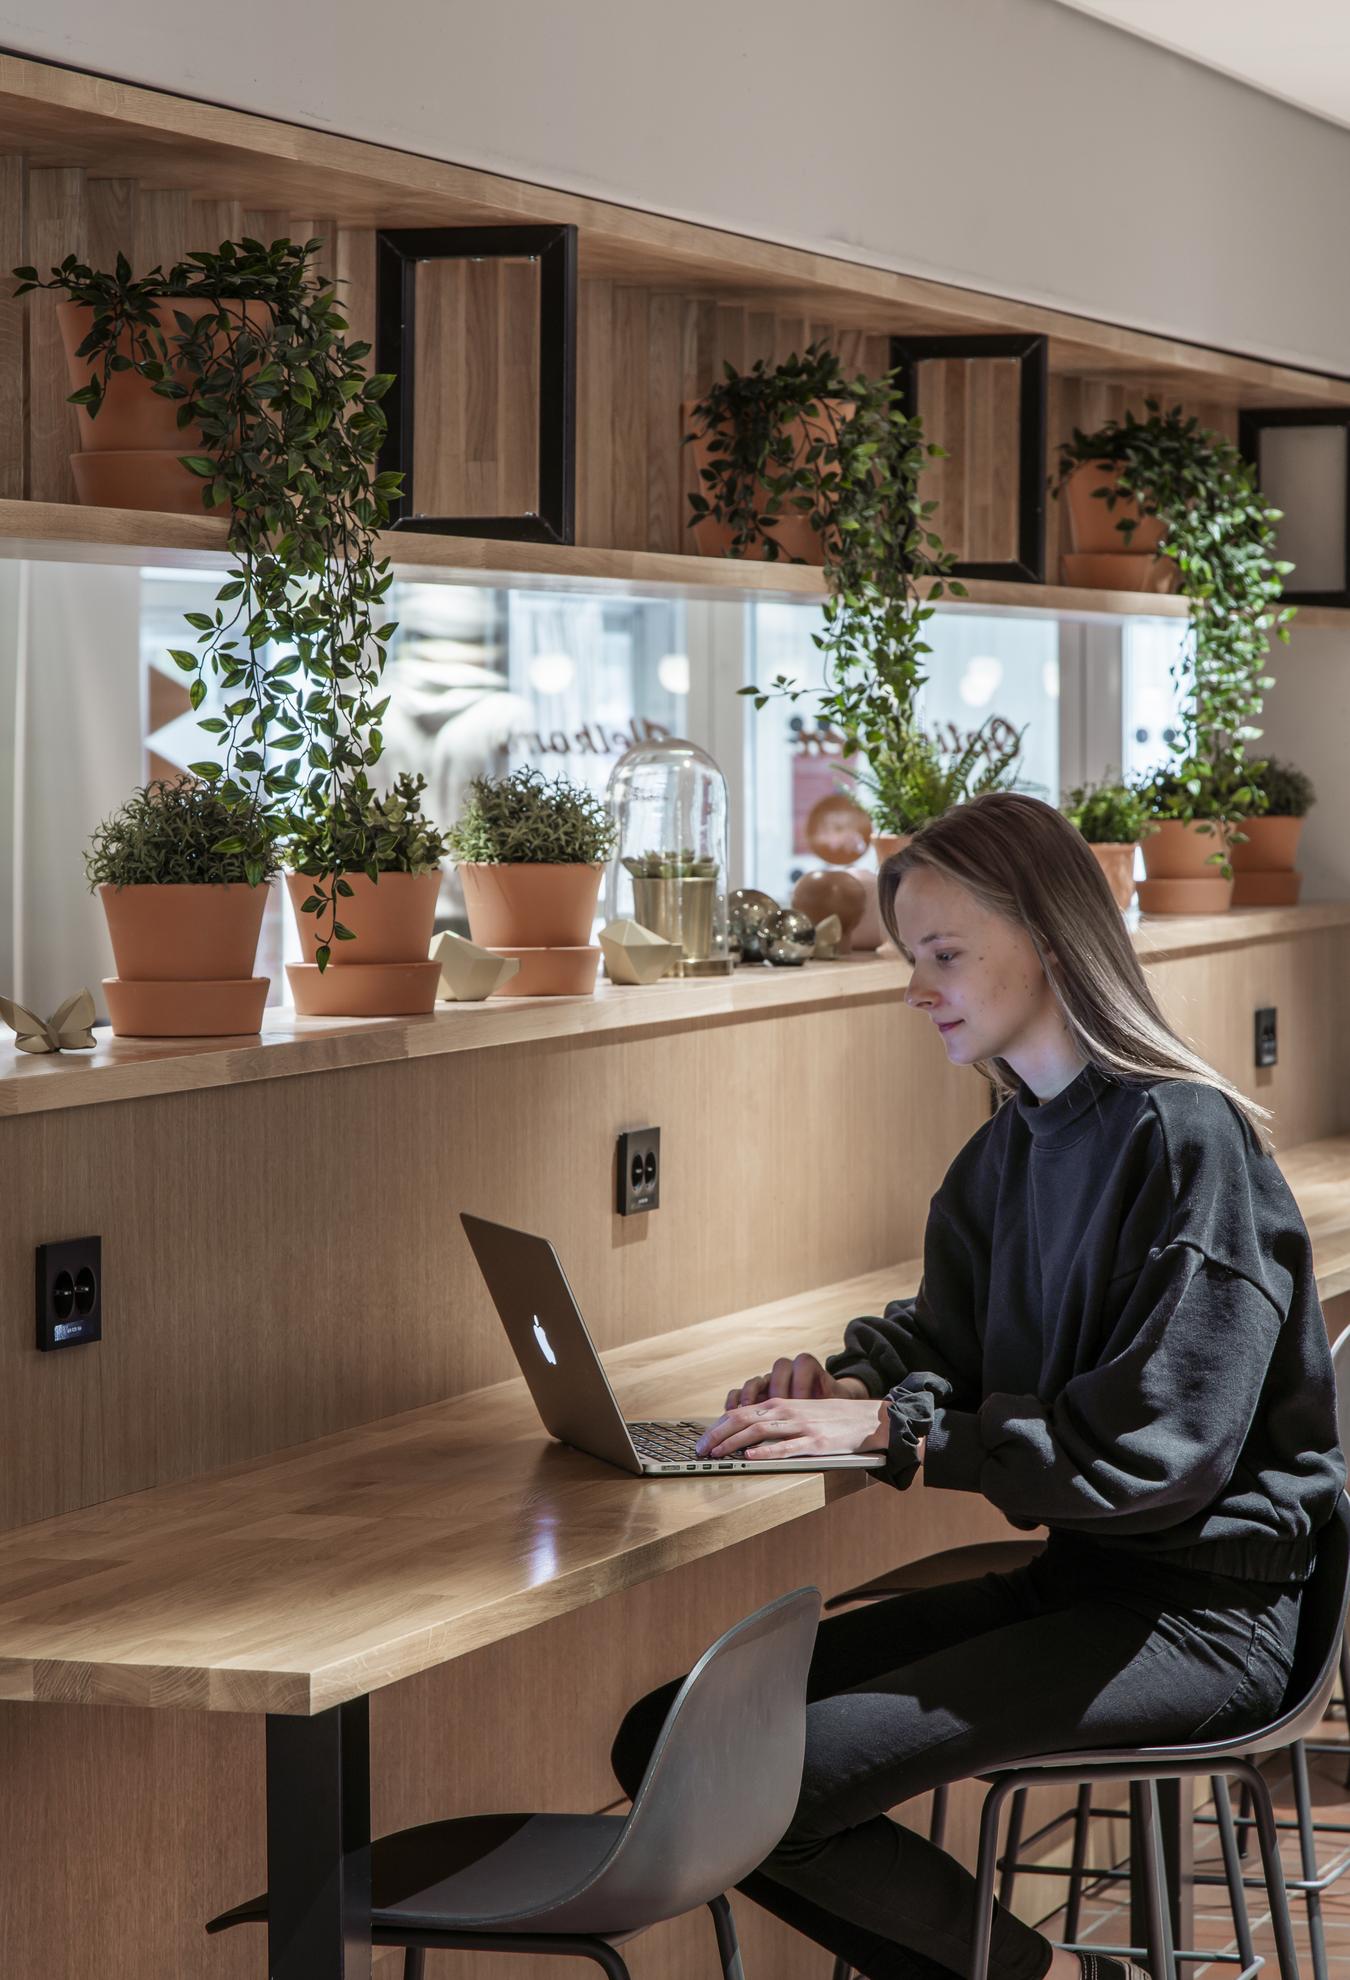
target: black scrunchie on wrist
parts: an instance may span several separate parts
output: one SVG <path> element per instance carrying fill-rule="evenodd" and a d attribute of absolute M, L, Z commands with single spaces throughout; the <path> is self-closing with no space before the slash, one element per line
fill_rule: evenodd
<path fill-rule="evenodd" d="M 913 1372 L 886 1395 L 885 1406 L 889 1422 L 889 1436 L 883 1475 L 896 1489 L 905 1489 L 911 1484 L 919 1466 L 919 1446 L 932 1427 L 937 1406 L 950 1394 L 950 1383 L 932 1372 Z"/>

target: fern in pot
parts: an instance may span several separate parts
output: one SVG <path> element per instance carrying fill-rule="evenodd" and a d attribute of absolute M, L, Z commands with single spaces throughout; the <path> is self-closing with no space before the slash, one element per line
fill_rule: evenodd
<path fill-rule="evenodd" d="M 531 766 L 502 777 L 479 777 L 471 784 L 461 816 L 449 834 L 450 851 L 457 861 L 473 942 L 495 954 L 520 956 L 523 970 L 511 983 L 512 994 L 582 993 L 593 988 L 600 951 L 591 942 L 601 882 L 616 839 L 616 828 L 604 800 L 565 779 L 548 780 Z"/>
<path fill-rule="evenodd" d="M 948 749 L 935 737 L 915 726 L 905 730 L 890 744 L 875 751 L 856 779 L 876 827 L 873 840 L 879 864 L 906 845 L 917 831 L 955 806 L 986 791 L 1016 787 L 1023 732 L 1012 730 L 1001 718 L 991 717 L 962 743 Z"/>

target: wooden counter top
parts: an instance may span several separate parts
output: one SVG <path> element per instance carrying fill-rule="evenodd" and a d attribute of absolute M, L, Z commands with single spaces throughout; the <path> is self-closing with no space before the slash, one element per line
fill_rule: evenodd
<path fill-rule="evenodd" d="M 866 1474 L 843 1472 L 637 1480 L 547 1441 L 519 1379 L 191 1480 L 110 1501 L 0 1535 L 0 1699 L 307 1715 L 402 1679 L 818 1509 L 831 1498 L 866 1487 Z M 715 1414 L 729 1387 L 788 1347 L 825 1352 L 837 1345 L 846 1320 L 916 1290 L 921 1266 L 911 1261 L 607 1353 L 606 1366 L 627 1415 Z M 1350 1290 L 1350 1135 L 1293 1149 L 1280 1158 L 1312 1235 L 1322 1298 Z"/>
<path fill-rule="evenodd" d="M 726 978 L 668 980 L 639 989 L 600 982 L 593 998 L 496 998 L 481 1004 L 438 1004 L 435 1014 L 418 1019 L 300 1019 L 288 1010 L 268 1011 L 260 1036 L 220 1039 L 115 1039 L 103 1030 L 93 1053 L 34 1056 L 18 1052 L 8 1031 L 0 1039 L 0 1118 L 448 1053 L 778 1017 L 798 1011 L 899 997 L 908 981 L 908 968 L 894 954 L 851 958 L 787 969 L 739 969 Z M 1145 960 L 1160 962 L 1350 925 L 1350 902 L 1314 902 L 1294 908 L 1239 910 L 1211 917 L 1132 918 L 1131 935 Z"/>
<path fill-rule="evenodd" d="M 412 1675 L 807 1513 L 868 1483 L 862 1471 L 639 1480 L 547 1441 L 520 1379 L 183 1483 L 107 1502 L 0 1536 L 0 1699 L 307 1715 Z M 629 1415 L 717 1414 L 728 1389 L 786 1343 L 823 1351 L 837 1344 L 845 1321 L 917 1286 L 914 1263 L 655 1338 L 605 1356 L 620 1401 Z"/>

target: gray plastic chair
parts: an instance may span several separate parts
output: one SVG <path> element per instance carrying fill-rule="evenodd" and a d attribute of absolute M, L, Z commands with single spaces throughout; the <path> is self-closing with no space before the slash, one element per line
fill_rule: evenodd
<path fill-rule="evenodd" d="M 804 1754 L 806 1681 L 821 1609 L 818 1590 L 804 1588 L 772 1602 L 728 1630 L 698 1661 L 674 1699 L 628 1816 L 525 1814 L 474 1817 L 422 1825 L 378 1839 L 371 1847 L 373 1944 L 405 1947 L 404 1980 L 422 1980 L 424 1950 L 442 1948 L 574 1955 L 592 1961 L 614 1980 L 629 1980 L 617 1944 L 662 1921 L 707 1905 L 712 1910 L 724 1980 L 744 1980 L 734 1923 L 725 1894 L 770 1853 L 790 1823 L 800 1792 Z M 209 1922 L 208 1933 L 267 1920 L 265 1894 Z"/>

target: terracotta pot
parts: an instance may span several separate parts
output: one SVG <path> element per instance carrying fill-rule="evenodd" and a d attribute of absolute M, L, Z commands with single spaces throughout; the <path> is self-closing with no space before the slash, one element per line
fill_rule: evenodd
<path fill-rule="evenodd" d="M 259 1033 L 270 980 L 266 977 L 246 977 L 240 980 L 128 980 L 118 977 L 103 980 L 103 990 L 113 1033 L 120 1037 L 174 1037 L 247 1036 Z"/>
<path fill-rule="evenodd" d="M 356 939 L 333 942 L 328 970 L 358 966 L 423 963 L 430 945 L 441 878 L 440 868 L 424 874 L 384 873 L 374 882 L 363 872 L 342 875 L 352 889 L 351 895 L 338 897 L 337 918 Z M 286 883 L 302 947 L 308 956 L 320 945 L 319 924 L 330 925 L 328 917 L 302 913 L 303 902 L 311 896 L 315 883 L 310 876 L 287 872 Z"/>
<path fill-rule="evenodd" d="M 286 964 L 286 971 L 296 1012 L 303 1016 L 385 1017 L 423 1015 L 433 1012 L 440 975 L 439 963 L 431 960 L 376 963 L 337 962 L 335 948 L 334 959 L 322 973 L 315 964 Z M 343 950 L 355 946 L 343 943 Z"/>
<path fill-rule="evenodd" d="M 805 515 L 787 508 L 772 529 L 780 548 L 780 561 L 795 561 L 818 566 L 823 564 L 822 538 Z M 691 531 L 699 555 L 722 557 L 729 555 L 734 533 L 731 526 L 706 518 L 693 522 Z M 690 444 L 694 456 L 697 491 L 707 493 L 701 470 L 712 465 L 709 450 L 712 434 L 699 434 Z M 804 452 L 811 437 L 803 420 L 789 423 L 796 457 Z M 851 418 L 856 409 L 851 402 L 825 401 L 839 419 Z M 686 402 L 681 409 L 684 432 L 693 429 L 695 402 Z M 766 560 L 765 546 L 759 544 L 739 553 L 745 560 Z M 756 502 L 761 506 L 769 497 L 762 483 Z M 817 437 L 820 422 L 814 422 Z"/>
<path fill-rule="evenodd" d="M 1115 486 L 1119 469 L 1106 463 L 1082 463 L 1070 474 L 1062 489 L 1074 552 L 1098 554 L 1110 553 L 1153 554 L 1165 534 L 1165 524 L 1158 518 L 1140 518 L 1137 500 L 1122 496 L 1112 508 L 1095 491 Z M 1137 525 L 1127 541 L 1117 525 L 1132 517 Z"/>
<path fill-rule="evenodd" d="M 1233 882 L 1216 877 L 1212 879 L 1169 879 L 1145 880 L 1139 883 L 1137 891 L 1140 910 L 1145 915 L 1209 915 L 1227 911 L 1232 906 Z"/>
<path fill-rule="evenodd" d="M 1259 873 L 1290 873 L 1294 869 L 1299 845 L 1306 820 L 1302 817 L 1264 815 L 1244 820 L 1240 828 L 1244 836 L 1243 842 L 1233 844 L 1230 859 L 1236 875 Z"/>
<path fill-rule="evenodd" d="M 867 894 L 858 876 L 841 870 L 825 868 L 805 874 L 795 885 L 791 898 L 791 906 L 808 917 L 814 925 L 832 914 L 839 918 L 842 933 L 836 950 L 841 956 L 851 953 L 853 932 L 862 920 L 867 904 Z"/>
<path fill-rule="evenodd" d="M 71 454 L 70 459 L 79 501 L 82 505 L 227 518 L 233 512 L 229 504 L 206 510 L 203 503 L 204 480 L 181 464 L 180 450 L 145 449 Z"/>
<path fill-rule="evenodd" d="M 1174 593 L 1179 585 L 1180 571 L 1171 559 L 1147 553 L 1117 553 L 1066 553 L 1061 559 L 1062 580 L 1066 585 L 1085 588 L 1164 594 Z"/>
<path fill-rule="evenodd" d="M 1134 897 L 1135 887 L 1134 874 L 1136 843 L 1089 843 L 1089 848 L 1103 870 L 1116 903 L 1122 911 L 1128 910 Z"/>
<path fill-rule="evenodd" d="M 85 451 L 160 449 L 182 454 L 202 451 L 202 435 L 197 425 L 180 428 L 176 417 L 181 401 L 161 396 L 136 370 L 111 374 L 97 418 L 77 407 L 82 447 Z M 215 302 L 202 299 L 167 298 L 157 312 L 161 329 L 170 341 L 177 331 L 175 316 L 180 313 L 194 321 L 223 309 L 239 322 L 263 323 L 269 316 L 268 306 L 258 302 L 244 303 L 235 297 Z M 88 384 L 91 374 L 88 362 L 75 354 L 92 327 L 93 311 L 89 305 L 68 301 L 56 305 L 58 324 L 66 354 L 67 370 L 72 392 Z M 190 386 L 191 374 L 181 365 L 174 372 L 176 382 Z M 125 334 L 119 349 L 129 355 L 130 337 Z"/>
<path fill-rule="evenodd" d="M 1222 832 L 1211 824 L 1206 832 L 1200 829 L 1202 821 L 1162 820 L 1141 842 L 1145 868 L 1149 880 L 1193 880 L 1214 881 L 1217 869 L 1209 862 L 1224 843 Z"/>
<path fill-rule="evenodd" d="M 490 950 L 495 955 L 518 959 L 520 970 L 490 993 L 488 998 L 500 996 L 593 996 L 601 951 L 598 946 L 558 946 L 549 947 L 495 946 Z"/>
<path fill-rule="evenodd" d="M 585 948 L 590 942 L 604 870 L 603 864 L 562 864 L 527 862 L 460 864 L 459 869 L 472 940 L 481 947 L 514 953 L 523 948 Z"/>
<path fill-rule="evenodd" d="M 241 883 L 221 885 L 182 883 L 130 885 L 120 889 L 107 884 L 98 887 L 108 924 L 119 978 L 124 982 L 247 981 L 251 979 L 269 888 Z"/>
<path fill-rule="evenodd" d="M 1235 873 L 1232 901 L 1234 907 L 1267 907 L 1296 905 L 1300 899 L 1303 876 L 1299 871 L 1270 870 Z"/>
<path fill-rule="evenodd" d="M 872 837 L 879 869 L 889 857 L 910 844 L 914 835 L 910 833 L 900 834 L 891 834 L 878 832 Z"/>

